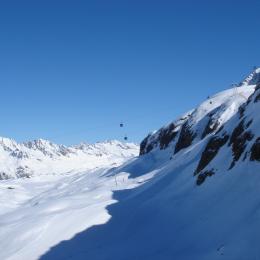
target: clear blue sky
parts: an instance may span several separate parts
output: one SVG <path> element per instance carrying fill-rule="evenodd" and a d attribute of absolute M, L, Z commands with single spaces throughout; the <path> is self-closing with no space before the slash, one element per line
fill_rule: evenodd
<path fill-rule="evenodd" d="M 50 0 L 16 1 L 9 0 L 0 2 L 0 85 L 1 91 L 0 114 L 0 135 L 10 137 L 21 141 L 42 137 L 59 143 L 72 144 L 85 140 L 91 142 L 107 139 L 120 139 L 127 131 L 130 140 L 138 142 L 150 131 L 156 129 L 195 106 L 208 96 L 228 87 L 232 83 L 240 81 L 255 65 L 259 65 L 260 55 L 260 1 L 254 0 L 205 0 L 167 1 L 121 0 L 65 1 Z M 127 124 L 124 130 L 118 127 L 121 120 Z"/>

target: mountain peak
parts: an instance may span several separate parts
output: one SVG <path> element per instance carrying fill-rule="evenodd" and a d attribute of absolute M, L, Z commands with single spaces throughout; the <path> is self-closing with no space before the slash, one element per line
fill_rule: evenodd
<path fill-rule="evenodd" d="M 256 67 L 239 85 L 240 86 L 255 85 L 260 83 L 260 67 Z"/>

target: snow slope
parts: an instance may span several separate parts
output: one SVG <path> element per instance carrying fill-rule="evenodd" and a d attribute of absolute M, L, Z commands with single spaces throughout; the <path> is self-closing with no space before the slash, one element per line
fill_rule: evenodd
<path fill-rule="evenodd" d="M 0 182 L 1 202 L 2 207 L 0 215 L 0 245 L 5 250 L 0 250 L 0 259 L 39 259 L 55 260 L 59 259 L 124 260 L 142 259 L 215 260 L 253 260 L 260 259 L 259 241 L 260 237 L 258 230 L 260 226 L 260 199 L 259 195 L 260 171 L 260 92 L 259 68 L 235 88 L 220 93 L 209 98 L 200 105 L 164 127 L 146 137 L 141 144 L 139 157 L 131 158 L 120 166 L 114 167 L 106 165 L 104 169 L 92 169 L 67 175 L 43 175 L 28 179 L 8 179 Z"/>
<path fill-rule="evenodd" d="M 116 189 L 115 178 L 108 179 L 102 176 L 107 168 L 115 167 L 137 156 L 139 149 L 137 145 L 129 143 L 122 143 L 118 141 L 109 141 L 97 143 L 93 145 L 83 144 L 71 147 L 60 146 L 45 140 L 38 140 L 22 144 L 18 144 L 13 140 L 2 138 L 0 144 L 1 168 L 4 173 L 3 179 L 0 183 L 0 259 L 36 259 L 51 246 L 64 239 L 69 239 L 76 233 L 94 224 L 103 223 L 110 217 L 104 209 L 106 205 L 113 203 L 111 188 Z M 21 174 L 18 169 L 25 168 L 30 174 Z M 116 181 L 120 183 L 120 175 Z M 132 185 L 128 182 L 127 186 Z"/>
<path fill-rule="evenodd" d="M 39 176 L 28 179 L 5 180 L 0 183 L 0 199 L 1 203 L 0 226 L 0 243 L 1 247 L 0 254 L 0 259 L 37 259 L 52 246 L 65 239 L 70 239 L 75 234 L 93 225 L 103 223 L 109 220 L 110 216 L 105 209 L 106 206 L 116 202 L 112 197 L 112 189 L 116 189 L 115 178 L 104 178 L 104 169 L 98 169 L 66 176 L 60 175 L 55 175 Z M 116 179 L 122 188 L 133 186 L 135 181 L 123 183 L 123 180 L 128 178 L 123 174 Z"/>

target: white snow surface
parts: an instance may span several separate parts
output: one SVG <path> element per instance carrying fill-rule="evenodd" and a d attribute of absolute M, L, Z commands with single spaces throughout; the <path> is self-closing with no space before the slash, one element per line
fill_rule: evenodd
<path fill-rule="evenodd" d="M 32 178 L 15 178 L 0 181 L 0 259 L 17 260 L 65 260 L 69 259 L 84 260 L 137 260 L 141 259 L 158 260 L 256 260 L 260 259 L 260 250 L 259 246 L 260 208 L 259 186 L 260 180 L 260 162 L 250 159 L 251 147 L 260 135 L 260 103 L 257 99 L 260 89 L 255 90 L 258 83 L 251 78 L 236 88 L 227 90 L 209 98 L 199 106 L 173 122 L 175 126 L 174 131 L 179 131 L 186 122 L 197 135 L 189 146 L 173 154 L 179 134 L 165 149 L 161 149 L 158 143 L 161 130 L 169 128 L 168 124 L 148 137 L 148 141 L 154 145 L 151 151 L 139 157 L 132 157 L 137 152 L 128 151 L 126 156 L 110 156 L 111 148 L 106 157 L 102 155 L 100 161 L 82 167 L 83 159 L 73 164 L 70 168 L 63 166 L 63 157 L 74 158 L 74 152 L 79 154 L 80 147 L 72 147 L 68 155 L 63 148 L 45 144 L 46 152 L 36 144 L 22 144 L 24 153 L 32 155 L 27 149 L 35 151 L 35 159 L 29 168 L 35 170 Z M 241 120 L 245 121 L 247 128 L 254 136 L 247 141 L 244 152 L 233 168 L 229 169 L 233 156 L 231 146 L 227 143 L 221 147 L 218 153 L 205 169 L 214 169 L 215 174 L 207 179 L 202 185 L 198 186 L 194 174 L 202 153 L 210 139 L 215 136 L 231 135 Z M 218 121 L 216 129 L 202 138 L 202 134 L 208 121 L 209 113 L 213 124 Z M 38 171 L 36 166 L 38 157 L 42 154 L 50 158 L 43 161 L 52 162 Z M 7 139 L 6 146 L 14 150 L 18 147 L 16 143 Z M 52 166 L 54 161 L 59 160 L 59 166 Z M 7 165 L 12 169 L 13 161 L 8 161 Z M 242 115 L 240 109 L 242 105 L 245 109 Z M 5 163 L 1 162 L 1 167 L 5 167 Z"/>
<path fill-rule="evenodd" d="M 100 142 L 92 145 L 83 143 L 72 147 L 61 146 L 42 139 L 20 144 L 8 138 L 0 138 L 0 154 L 1 158 L 0 165 L 3 179 L 0 184 L 0 259 L 37 259 L 53 245 L 64 239 L 70 239 L 74 234 L 95 224 L 103 223 L 110 218 L 104 207 L 116 201 L 112 199 L 112 191 L 116 186 L 127 178 L 127 174 L 121 174 L 114 178 L 107 179 L 103 175 L 106 170 L 120 165 L 138 155 L 139 146 L 132 143 L 124 143 L 117 141 Z M 120 187 L 127 187 L 134 186 L 134 182 L 129 182 Z M 23 173 L 19 175 L 19 168 L 25 168 L 27 175 Z"/>

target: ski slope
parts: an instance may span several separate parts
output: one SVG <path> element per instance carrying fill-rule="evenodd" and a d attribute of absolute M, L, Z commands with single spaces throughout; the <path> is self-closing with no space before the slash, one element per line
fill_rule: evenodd
<path fill-rule="evenodd" d="M 122 148 L 109 147 L 114 153 L 110 152 L 109 156 L 101 163 L 99 158 L 88 157 L 88 169 L 84 171 L 76 172 L 76 170 L 70 172 L 43 174 L 38 174 L 29 178 L 14 178 L 0 181 L 0 242 L 0 259 L 37 259 L 52 246 L 65 239 L 70 239 L 77 233 L 93 225 L 104 223 L 110 219 L 110 215 L 107 213 L 106 206 L 116 202 L 112 197 L 113 190 L 133 187 L 137 185 L 134 181 L 127 181 L 127 174 L 120 174 L 116 177 L 106 177 L 107 168 L 115 167 L 132 158 L 138 153 L 138 147 L 131 144 L 122 144 Z M 131 151 L 124 151 L 126 145 Z"/>
<path fill-rule="evenodd" d="M 125 181 L 128 175 L 122 174 L 117 177 L 117 186 L 113 177 L 107 178 L 103 176 L 105 170 L 100 169 L 66 176 L 40 176 L 29 179 L 8 180 L 0 183 L 0 195 L 1 205 L 0 226 L 1 224 L 0 234 L 1 246 L 0 259 L 37 259 L 52 246 L 65 239 L 70 239 L 77 233 L 88 228 L 93 225 L 105 223 L 111 217 L 106 210 L 106 206 L 116 202 L 112 197 L 112 191 L 118 188 L 122 189 L 136 186 L 135 181 Z"/>
<path fill-rule="evenodd" d="M 236 87 L 222 92 L 210 97 L 199 106 L 147 136 L 142 142 L 140 148 L 140 156 L 135 156 L 128 146 L 126 156 L 110 156 L 104 165 L 100 159 L 98 166 L 72 170 L 53 174 L 41 174 L 37 171 L 29 178 L 11 178 L 0 181 L 0 198 L 1 202 L 0 221 L 0 259 L 24 260 L 22 259 L 61 260 L 73 259 L 80 260 L 137 260 L 142 259 L 159 260 L 190 260 L 253 260 L 260 259 L 259 239 L 260 211 L 259 185 L 260 181 L 260 71 L 258 68 Z M 55 149 L 55 157 L 59 152 Z"/>

